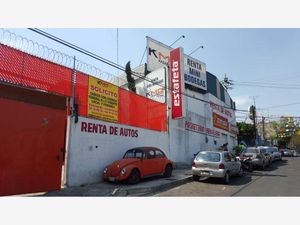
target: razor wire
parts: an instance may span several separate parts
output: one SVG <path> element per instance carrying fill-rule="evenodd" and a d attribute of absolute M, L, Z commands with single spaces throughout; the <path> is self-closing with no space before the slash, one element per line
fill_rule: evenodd
<path fill-rule="evenodd" d="M 127 80 L 117 76 L 109 73 L 93 65 L 84 62 L 57 50 L 53 49 L 34 41 L 16 34 L 6 29 L 0 28 L 0 43 L 4 45 L 8 46 L 26 53 L 37 57 L 54 63 L 68 68 L 74 69 L 74 59 L 75 61 L 75 69 L 83 73 L 93 76 L 97 78 L 115 84 L 113 85 L 121 86 L 127 83 Z"/>

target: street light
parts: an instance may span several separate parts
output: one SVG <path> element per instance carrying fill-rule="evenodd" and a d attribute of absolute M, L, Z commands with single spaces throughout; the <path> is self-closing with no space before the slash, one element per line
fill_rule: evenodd
<path fill-rule="evenodd" d="M 204 48 L 204 46 L 200 46 L 197 48 L 189 54 L 189 56 L 201 48 Z"/>
<path fill-rule="evenodd" d="M 173 45 L 182 38 L 186 38 L 184 37 L 186 36 L 182 35 L 169 46 L 171 47 Z"/>

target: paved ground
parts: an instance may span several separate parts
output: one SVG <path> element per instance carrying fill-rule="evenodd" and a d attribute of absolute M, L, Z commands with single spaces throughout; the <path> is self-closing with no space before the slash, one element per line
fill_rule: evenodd
<path fill-rule="evenodd" d="M 191 181 L 191 169 L 182 168 L 180 169 L 175 169 L 171 177 L 167 178 L 162 176 L 158 176 L 150 178 L 146 178 L 135 185 L 129 185 L 125 183 L 117 183 L 101 182 L 84 186 L 78 187 L 74 187 L 64 188 L 59 191 L 55 191 L 44 193 L 32 194 L 35 196 L 83 196 L 138 196 L 148 196 L 158 191 L 166 190 Z M 27 196 L 33 196 L 32 195 L 25 195 Z"/>
<path fill-rule="evenodd" d="M 300 157 L 293 158 L 285 158 L 281 161 L 275 162 L 268 168 L 264 171 L 256 170 L 251 173 L 246 173 L 242 178 L 238 177 L 232 177 L 230 185 L 224 185 L 217 179 L 205 179 L 199 182 L 191 182 L 154 195 L 155 196 L 300 196 Z"/>

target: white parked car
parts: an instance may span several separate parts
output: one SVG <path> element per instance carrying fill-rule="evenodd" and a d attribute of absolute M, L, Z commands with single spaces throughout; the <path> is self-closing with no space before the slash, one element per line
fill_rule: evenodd
<path fill-rule="evenodd" d="M 291 150 L 291 155 L 292 157 L 296 157 L 297 155 L 297 154 L 296 150 Z"/>
<path fill-rule="evenodd" d="M 192 168 L 193 180 L 198 181 L 202 177 L 212 177 L 221 178 L 225 184 L 228 184 L 230 180 L 230 176 L 236 175 L 243 176 L 243 170 L 240 161 L 228 151 L 200 151 L 196 156 L 193 162 Z"/>
<path fill-rule="evenodd" d="M 269 147 L 270 150 L 273 156 L 275 162 L 277 160 L 282 160 L 282 158 L 281 154 L 278 149 L 277 147 Z"/>

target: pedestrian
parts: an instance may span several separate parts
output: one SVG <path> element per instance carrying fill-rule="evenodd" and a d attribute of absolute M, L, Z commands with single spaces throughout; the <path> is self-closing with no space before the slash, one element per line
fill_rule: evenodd
<path fill-rule="evenodd" d="M 228 146 L 227 148 L 228 143 L 224 143 L 226 144 L 223 144 L 223 151 L 228 151 Z"/>

